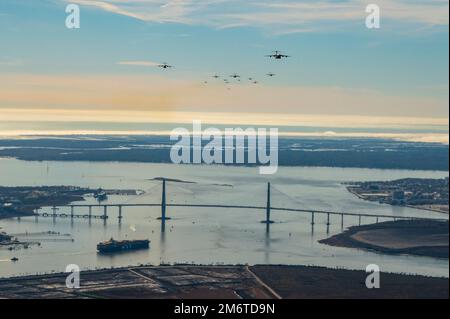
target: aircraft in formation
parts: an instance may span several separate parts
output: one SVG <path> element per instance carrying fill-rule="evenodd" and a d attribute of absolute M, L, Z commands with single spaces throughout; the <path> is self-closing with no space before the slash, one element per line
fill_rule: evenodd
<path fill-rule="evenodd" d="M 288 58 L 291 56 L 283 54 L 279 51 L 273 51 L 273 54 L 270 55 L 266 55 L 266 57 L 273 58 L 277 60 L 280 60 L 284 58 Z"/>
<path fill-rule="evenodd" d="M 266 55 L 266 57 L 272 58 L 276 60 L 280 60 L 282 59 L 292 57 L 283 53 L 279 51 L 273 51 L 273 53 L 269 55 Z M 158 65 L 159 68 L 166 69 L 173 68 L 173 66 L 168 64 L 169 63 L 163 63 Z M 235 73 L 229 76 L 229 77 L 241 82 L 241 77 L 239 74 Z M 248 80 L 254 84 L 258 84 L 259 82 L 252 77 L 249 77 Z M 212 76 L 212 78 L 217 79 L 221 78 L 221 76 L 217 74 L 216 74 Z M 273 77 L 277 74 L 275 74 L 271 72 L 267 74 L 265 74 L 269 77 Z M 229 84 L 230 83 L 228 79 L 224 78 L 223 80 L 225 84 Z M 204 80 L 203 84 L 208 84 L 209 82 Z"/>
<path fill-rule="evenodd" d="M 157 66 L 163 69 L 173 68 L 174 67 L 166 63 L 163 63 Z"/>

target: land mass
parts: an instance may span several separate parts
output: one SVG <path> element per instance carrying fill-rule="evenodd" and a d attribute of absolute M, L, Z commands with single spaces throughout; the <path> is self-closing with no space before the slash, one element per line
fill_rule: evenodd
<path fill-rule="evenodd" d="M 80 289 L 70 289 L 66 287 L 66 274 L 54 274 L 0 279 L 0 298 L 54 299 L 77 298 L 102 299 L 108 298 L 159 299 L 264 299 L 341 298 L 365 299 L 382 298 L 436 298 L 447 299 L 449 295 L 449 278 L 434 278 L 412 275 L 380 273 L 382 284 L 379 289 L 368 289 L 365 284 L 367 275 L 366 271 L 333 269 L 318 267 L 270 265 L 252 266 L 193 266 L 179 265 L 177 266 L 149 266 L 91 271 L 85 271 L 80 274 Z"/>
<path fill-rule="evenodd" d="M 318 242 L 333 246 L 364 249 L 387 254 L 404 254 L 433 257 L 438 258 L 449 258 L 449 222 L 436 220 L 400 220 L 402 221 L 386 222 L 375 224 L 351 227 L 342 233 L 320 241 Z"/>
<path fill-rule="evenodd" d="M 369 201 L 374 201 L 387 204 L 399 206 L 406 206 L 414 208 L 424 209 L 449 214 L 449 177 L 442 179 L 432 179 L 410 178 L 388 181 L 379 181 L 357 182 L 348 183 L 347 190 L 360 198 Z"/>
<path fill-rule="evenodd" d="M 116 194 L 127 195 L 136 195 L 138 191 L 132 190 L 94 190 L 89 188 L 85 188 L 70 186 L 64 186 L 16 187 L 4 187 L 0 186 L 0 219 L 16 217 L 31 216 L 34 214 L 34 210 L 39 209 L 45 206 L 51 206 L 66 205 L 76 201 L 83 201 L 85 196 L 89 194 L 104 194 L 103 196 Z"/>
<path fill-rule="evenodd" d="M 189 181 L 178 179 L 168 178 L 160 177 L 156 177 L 150 180 L 155 181 L 164 181 L 176 183 L 189 184 L 196 184 L 196 182 Z"/>
<path fill-rule="evenodd" d="M 305 138 L 281 137 L 278 144 L 278 166 L 345 167 L 391 169 L 432 170 L 449 171 L 449 145 L 434 143 L 402 142 L 392 140 L 351 138 L 346 139 L 330 138 Z M 169 136 L 62 136 L 22 137 L 18 139 L 0 139 L 0 157 L 9 157 L 31 161 L 91 161 L 100 162 L 104 161 L 162 163 L 171 163 L 170 150 L 177 141 L 171 141 Z M 241 164 L 247 166 L 261 165 L 260 163 L 252 164 Z M 249 157 L 245 149 L 245 158 Z M 35 152 L 38 147 L 40 152 Z"/>

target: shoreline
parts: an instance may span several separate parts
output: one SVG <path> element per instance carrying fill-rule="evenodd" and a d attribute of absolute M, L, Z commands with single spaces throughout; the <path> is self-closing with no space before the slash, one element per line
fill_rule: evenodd
<path fill-rule="evenodd" d="M 449 216 L 449 212 L 447 212 L 440 210 L 425 207 L 421 207 L 412 205 L 394 205 L 387 203 L 383 203 L 377 202 L 380 204 L 386 204 L 391 206 L 400 207 L 412 208 L 413 209 L 427 211 L 438 213 Z M 351 186 L 345 186 L 348 192 L 352 194 L 358 198 L 365 201 L 372 202 L 376 202 L 371 200 L 370 200 L 353 190 Z"/>
<path fill-rule="evenodd" d="M 59 185 L 57 186 L 0 186 L 0 199 L 3 195 L 6 198 L 5 203 L 12 202 L 7 206 L 0 206 L 0 220 L 4 219 L 36 216 L 35 211 L 44 207 L 61 206 L 69 205 L 75 202 L 82 202 L 86 201 L 86 197 L 99 191 L 91 188 Z M 116 195 L 133 196 L 137 194 L 139 190 L 122 189 L 124 190 L 114 189 L 103 190 L 106 195 Z M 39 195 L 31 199 L 26 196 L 31 193 L 40 193 Z"/>
<path fill-rule="evenodd" d="M 449 259 L 448 228 L 449 222 L 428 220 L 414 220 L 412 221 L 400 221 L 388 222 L 359 226 L 353 226 L 341 233 L 319 241 L 319 243 L 331 246 L 366 250 L 382 254 L 397 255 L 408 255 L 429 257 L 441 259 Z"/>
<path fill-rule="evenodd" d="M 27 159 L 11 156 L 4 156 L 0 155 L 0 160 L 4 159 L 7 160 L 15 160 L 25 162 L 66 163 L 107 163 L 130 164 L 147 164 L 162 165 L 185 166 L 195 166 L 218 167 L 252 168 L 258 168 L 258 165 L 234 164 L 198 164 L 190 163 L 192 164 L 185 163 L 175 164 L 171 162 L 161 162 L 155 161 L 151 162 L 145 161 L 133 161 L 111 160 L 84 160 L 76 159 L 74 160 L 70 159 L 64 160 L 66 159 Z M 298 168 L 321 169 L 354 169 L 363 170 L 394 171 L 405 171 L 429 173 L 447 173 L 447 177 L 450 170 L 444 169 L 411 168 L 388 168 L 370 167 L 348 166 L 337 166 L 315 165 L 288 165 L 280 164 L 279 167 L 284 168 Z"/>
<path fill-rule="evenodd" d="M 438 144 L 426 145 L 422 143 L 404 143 L 379 139 L 358 139 L 358 147 L 354 147 L 354 139 L 339 139 L 331 138 L 325 139 L 281 138 L 278 153 L 277 165 L 281 167 L 319 167 L 352 168 L 401 169 L 433 171 L 448 171 L 448 145 Z M 171 163 L 170 150 L 174 143 L 166 136 L 130 136 L 126 139 L 117 138 L 105 134 L 101 139 L 73 139 L 70 144 L 64 142 L 65 136 L 55 136 L 51 138 L 41 137 L 31 140 L 0 140 L 0 157 L 10 157 L 23 160 L 34 161 L 80 161 L 103 162 L 162 163 Z M 248 163 L 243 165 L 229 164 L 233 166 L 252 167 L 264 165 L 259 160 L 254 163 Z M 384 150 L 388 148 L 392 148 L 400 152 L 389 152 Z M 39 152 L 35 152 L 35 148 L 39 148 Z M 324 149 L 324 140 L 327 144 Z"/>

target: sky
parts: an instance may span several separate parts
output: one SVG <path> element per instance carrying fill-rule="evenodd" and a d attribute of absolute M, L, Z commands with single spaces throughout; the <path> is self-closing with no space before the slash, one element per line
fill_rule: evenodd
<path fill-rule="evenodd" d="M 448 134 L 448 53 L 448 0 L 324 0 L 320 1 L 262 0 L 0 0 L 0 121 L 93 121 L 93 114 L 96 121 L 163 122 L 188 122 L 194 118 L 208 122 L 233 123 L 242 118 L 254 124 L 293 125 L 310 121 L 310 125 L 349 126 L 389 123 L 445 126 Z M 370 3 L 376 3 L 381 8 L 381 29 L 367 29 L 365 6 Z M 68 29 L 65 25 L 67 4 L 78 4 L 81 10 L 81 29 Z M 274 50 L 280 50 L 292 57 L 279 61 L 265 57 Z M 156 67 L 164 61 L 175 67 L 165 70 Z M 243 76 L 240 83 L 228 77 L 234 72 Z M 265 75 L 270 72 L 277 74 L 272 79 Z M 249 77 L 258 80 L 258 84 L 250 83 Z M 222 78 L 228 78 L 232 84 L 226 85 Z M 221 75 L 221 79 L 212 79 L 213 74 Z"/>

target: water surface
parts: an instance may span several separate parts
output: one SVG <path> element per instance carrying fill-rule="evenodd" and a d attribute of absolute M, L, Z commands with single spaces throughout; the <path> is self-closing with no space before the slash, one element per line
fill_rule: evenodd
<path fill-rule="evenodd" d="M 0 228 L 11 234 L 29 232 L 55 231 L 73 236 L 75 242 L 59 242 L 43 241 L 41 247 L 33 247 L 27 250 L 10 251 L 0 248 L 0 276 L 5 276 L 56 271 L 61 273 L 68 264 L 76 264 L 85 269 L 125 266 L 129 265 L 192 262 L 202 264 L 222 263 L 229 264 L 241 263 L 258 264 L 294 264 L 363 269 L 369 264 L 378 264 L 382 271 L 415 273 L 427 275 L 449 277 L 449 261 L 432 258 L 408 256 L 390 256 L 354 249 L 332 247 L 320 244 L 316 241 L 341 232 L 341 219 L 337 216 L 332 218 L 328 235 L 325 216 L 317 216 L 315 228 L 311 228 L 311 215 L 300 213 L 274 212 L 272 218 L 276 223 L 272 225 L 269 234 L 260 222 L 264 217 L 264 211 L 254 210 L 188 208 L 168 208 L 168 214 L 173 219 L 167 222 L 165 233 L 161 233 L 160 208 L 133 207 L 124 209 L 124 219 L 122 223 L 118 222 L 116 209 L 109 209 L 110 217 L 106 224 L 99 220 L 79 220 L 25 217 L 20 219 L 0 220 Z M 161 176 L 195 182 L 190 184 L 167 183 L 168 201 L 174 203 L 266 205 L 266 182 L 270 181 L 273 185 L 272 206 L 402 216 L 424 216 L 442 218 L 442 214 L 363 201 L 348 193 L 341 183 L 347 181 L 386 180 L 409 177 L 441 178 L 447 176 L 449 172 L 329 168 L 281 167 L 276 175 L 269 177 L 259 175 L 257 168 L 136 163 L 44 162 L 28 162 L 11 159 L 0 159 L 0 186 L 72 185 L 95 188 L 138 189 L 146 191 L 146 195 L 135 197 L 111 196 L 108 203 L 157 203 L 161 201 L 161 183 L 151 179 Z M 133 252 L 110 256 L 97 255 L 96 244 L 111 237 L 122 239 L 138 239 L 147 238 L 151 240 L 151 250 Z M 345 227 L 359 223 L 357 218 L 346 217 Z M 363 218 L 363 223 L 374 223 L 374 218 Z M 14 264 L 9 260 L 16 255 L 20 260 Z M 102 214 L 101 210 L 95 210 L 94 214 Z M 87 198 L 87 202 L 93 202 L 92 198 Z M 77 213 L 87 213 L 80 209 Z"/>

